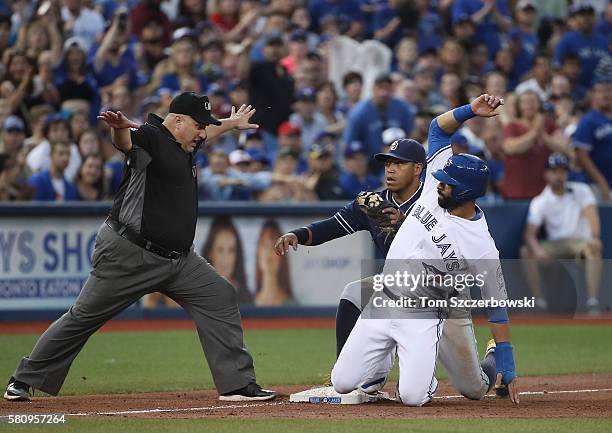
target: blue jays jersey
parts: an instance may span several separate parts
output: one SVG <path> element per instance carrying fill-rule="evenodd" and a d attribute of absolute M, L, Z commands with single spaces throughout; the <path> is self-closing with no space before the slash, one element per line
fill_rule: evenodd
<path fill-rule="evenodd" d="M 341 209 L 332 217 L 328 219 L 312 223 L 307 227 L 311 230 L 312 236 L 311 245 L 313 246 L 322 244 L 331 240 L 355 233 L 355 232 L 365 230 L 369 231 L 377 248 L 377 257 L 385 257 L 391 244 L 393 238 L 380 230 L 374 221 L 367 217 L 354 199 Z M 405 214 L 409 212 L 416 200 L 420 197 L 423 187 L 423 183 L 421 182 L 418 189 L 409 199 L 402 203 L 397 203 L 392 194 L 387 188 L 379 192 L 382 197 L 394 204 Z"/>

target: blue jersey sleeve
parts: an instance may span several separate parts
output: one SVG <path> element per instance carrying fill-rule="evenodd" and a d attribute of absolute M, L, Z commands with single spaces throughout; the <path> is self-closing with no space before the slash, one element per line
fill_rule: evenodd
<path fill-rule="evenodd" d="M 428 150 L 428 160 L 432 158 L 436 154 L 440 151 L 446 148 L 450 145 L 451 134 L 447 133 L 440 128 L 438 124 L 437 119 L 433 119 L 430 125 L 428 136 L 428 141 L 429 145 Z"/>
<path fill-rule="evenodd" d="M 367 217 L 359 208 L 355 199 L 340 210 L 332 217 L 325 220 L 314 222 L 308 226 L 312 234 L 311 245 L 319 245 L 334 239 L 355 233 L 355 232 L 368 229 L 367 221 Z"/>
<path fill-rule="evenodd" d="M 594 140 L 593 133 L 594 129 L 591 124 L 590 119 L 589 113 L 588 113 L 582 117 L 578 123 L 575 131 L 572 137 L 572 146 L 576 148 L 580 148 L 588 150 L 592 149 Z"/>

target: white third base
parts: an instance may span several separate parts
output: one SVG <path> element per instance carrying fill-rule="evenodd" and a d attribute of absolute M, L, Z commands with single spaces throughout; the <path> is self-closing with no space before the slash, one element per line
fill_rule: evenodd
<path fill-rule="evenodd" d="M 378 392 L 375 394 L 367 394 L 359 390 L 355 390 L 347 394 L 339 394 L 331 387 L 320 387 L 311 389 L 296 393 L 290 395 L 289 401 L 296 403 L 331 404 L 348 404 L 350 405 L 376 402 L 382 400 L 394 400 L 385 392 Z"/>

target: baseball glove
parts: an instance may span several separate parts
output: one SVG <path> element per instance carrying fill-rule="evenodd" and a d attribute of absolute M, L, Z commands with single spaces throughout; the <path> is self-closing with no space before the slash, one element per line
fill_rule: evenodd
<path fill-rule="evenodd" d="M 400 209 L 395 204 L 385 199 L 379 194 L 376 192 L 370 192 L 364 191 L 359 193 L 356 199 L 357 203 L 362 211 L 371 219 L 374 221 L 381 231 L 387 234 L 395 234 L 399 228 L 400 224 L 391 222 L 391 213 L 384 213 L 383 210 L 389 208 Z"/>

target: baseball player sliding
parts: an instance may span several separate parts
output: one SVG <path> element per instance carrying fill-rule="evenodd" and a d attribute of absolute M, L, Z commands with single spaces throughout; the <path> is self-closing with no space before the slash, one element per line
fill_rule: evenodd
<path fill-rule="evenodd" d="M 466 274 L 484 278 L 480 288 L 484 299 L 507 299 L 497 248 L 489 233 L 483 212 L 474 202 L 486 192 L 489 173 L 486 164 L 477 157 L 466 154 L 451 155 L 450 137 L 463 122 L 474 116 L 493 117 L 503 100 L 484 94 L 468 105 L 442 114 L 432 121 L 429 132 L 430 154 L 423 192 L 402 224 L 390 247 L 383 272 L 384 282 L 381 295 L 375 294 L 356 324 L 341 352 L 332 371 L 332 384 L 338 393 L 347 393 L 376 378 L 377 365 L 384 362 L 396 346 L 400 365 L 400 375 L 397 397 L 406 405 L 419 406 L 431 401 L 437 388 L 435 369 L 442 333 L 449 313 L 443 302 L 455 298 L 469 296 L 466 290 L 459 293 L 456 286 L 444 284 L 447 276 L 453 281 L 465 280 Z M 495 377 L 487 377 L 490 373 L 481 370 L 483 383 L 495 384 L 496 388 L 507 386 L 511 401 L 518 404 L 519 400 L 514 362 L 506 308 L 489 308 L 490 330 L 496 343 L 493 354 L 487 361 L 495 363 Z M 418 284 L 412 286 L 400 284 L 405 280 L 393 277 L 404 271 L 414 276 L 426 275 Z M 400 305 L 400 311 L 393 305 Z"/>
<path fill-rule="evenodd" d="M 436 327 L 443 336 L 435 339 L 436 351 L 452 383 L 462 395 L 472 399 L 481 399 L 497 381 L 498 391 L 508 391 L 503 383 L 514 383 L 511 387 L 513 401 L 518 402 L 515 384 L 512 380 L 514 368 L 512 358 L 512 351 L 504 334 L 507 330 L 507 312 L 502 308 L 488 310 L 494 332 L 499 344 L 496 352 L 494 343 L 490 342 L 485 359 L 479 362 L 473 328 L 469 312 L 460 317 L 456 314 L 450 319 L 445 320 L 444 326 Z M 430 200 L 437 197 L 434 177 L 430 174 L 450 157 L 450 136 L 464 120 L 474 115 L 489 117 L 496 115 L 494 108 L 502 102 L 485 94 L 470 105 L 444 114 L 433 122 L 430 132 L 430 153 L 428 175 L 425 182 Z M 433 206 L 438 213 L 452 215 L 462 208 L 475 210 L 474 218 L 484 224 L 484 231 L 494 251 L 492 260 L 481 260 L 481 266 L 492 267 L 490 275 L 501 276 L 497 252 L 489 235 L 482 212 L 473 203 L 474 198 L 483 194 L 486 188 L 486 179 L 476 178 L 463 185 L 445 186 L 451 189 L 450 196 L 442 202 L 446 209 L 439 205 Z M 345 287 L 338 309 L 336 324 L 337 351 L 340 352 L 351 329 L 357 320 L 361 306 L 362 288 L 367 285 L 371 292 L 372 278 L 351 283 Z M 367 392 L 372 392 L 382 388 L 393 363 L 394 344 L 376 367 L 368 372 L 358 387 Z M 419 218 L 423 226 L 437 224 L 441 219 L 423 208 L 411 206 L 418 197 L 413 197 L 410 208 L 401 210 L 405 213 Z M 394 246 L 402 245 L 403 251 L 420 247 L 407 225 L 402 227 L 402 241 L 393 241 Z M 298 247 L 296 240 L 291 232 L 278 239 L 276 247 L 278 253 L 287 253 L 289 246 Z M 484 165 L 479 159 L 462 155 L 458 161 L 465 160 Z M 502 277 L 497 298 L 506 297 Z M 495 281 L 488 281 L 490 288 L 499 285 L 496 277 Z M 496 363 L 500 372 L 509 371 L 505 374 L 496 375 Z M 316 223 L 306 228 L 310 231 L 317 228 Z M 403 140 L 399 140 L 394 147 L 401 148 Z"/>

